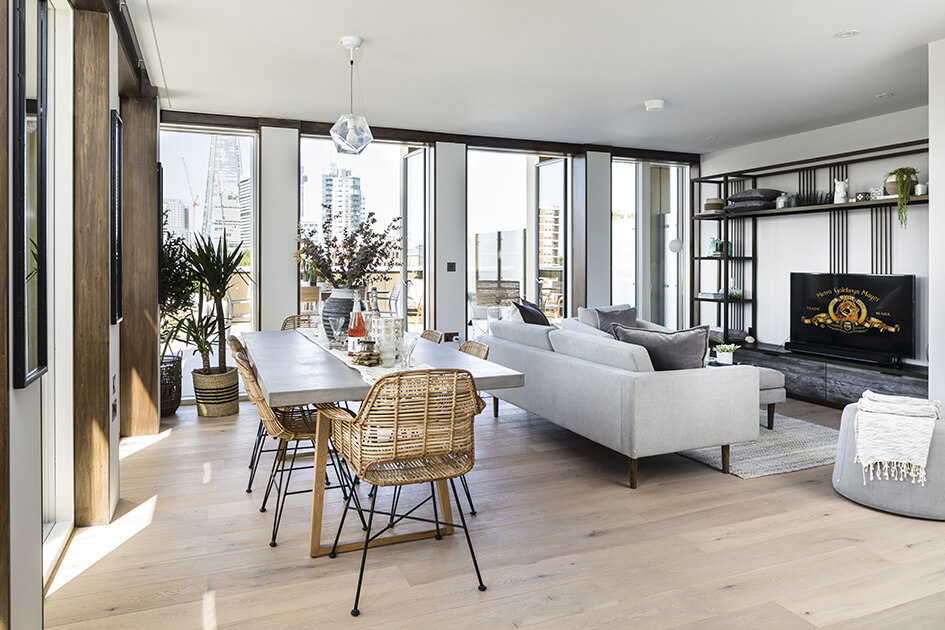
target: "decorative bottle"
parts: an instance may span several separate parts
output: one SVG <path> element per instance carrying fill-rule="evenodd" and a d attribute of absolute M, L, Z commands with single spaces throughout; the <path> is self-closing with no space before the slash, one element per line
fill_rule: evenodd
<path fill-rule="evenodd" d="M 359 342 L 366 337 L 366 328 L 364 320 L 361 313 L 361 303 L 360 299 L 354 299 L 354 309 L 350 315 L 347 344 L 348 356 L 352 355 L 359 350 Z"/>

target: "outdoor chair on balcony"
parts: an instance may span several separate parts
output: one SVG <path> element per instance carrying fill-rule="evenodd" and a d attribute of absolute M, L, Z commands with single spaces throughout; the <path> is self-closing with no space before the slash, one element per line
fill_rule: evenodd
<path fill-rule="evenodd" d="M 379 309 L 381 314 L 386 316 L 395 317 L 399 315 L 399 300 L 401 293 L 401 283 L 395 282 L 389 292 L 379 292 L 377 298 L 379 305 Z M 380 303 L 386 301 L 386 308 L 381 308 Z"/>
<path fill-rule="evenodd" d="M 292 315 L 285 318 L 282 323 L 281 328 L 282 331 L 289 330 L 293 330 L 301 328 L 314 328 L 318 326 L 318 316 L 313 314 L 300 314 L 298 315 Z"/>

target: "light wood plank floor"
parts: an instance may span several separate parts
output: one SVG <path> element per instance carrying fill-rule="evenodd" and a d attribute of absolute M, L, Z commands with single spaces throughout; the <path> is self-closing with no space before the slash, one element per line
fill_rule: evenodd
<path fill-rule="evenodd" d="M 192 406 L 164 426 L 171 433 L 121 460 L 121 519 L 128 531 L 96 537 L 79 535 L 67 554 L 61 572 L 84 570 L 63 585 L 63 574 L 47 599 L 46 622 L 49 628 L 150 629 L 391 627 L 396 628 L 813 628 L 945 628 L 945 525 L 882 514 L 845 501 L 831 489 L 830 466 L 744 481 L 675 455 L 641 460 L 639 490 L 626 488 L 626 459 L 505 403 L 498 421 L 487 410 L 477 421 L 478 462 L 469 478 L 479 514 L 469 520 L 488 591 L 479 593 L 462 534 L 371 550 L 359 618 L 349 617 L 360 557 L 356 552 L 312 560 L 307 557 L 309 496 L 290 497 L 276 549 L 267 545 L 272 512 L 258 512 L 266 474 L 259 475 L 253 495 L 244 493 L 247 459 L 257 422 L 251 406 L 244 404 L 238 417 L 197 420 Z M 778 412 L 838 427 L 839 411 L 789 400 Z M 328 492 L 326 531 L 334 531 L 340 511 L 339 491 Z M 346 539 L 362 533 L 349 517 Z M 300 488 L 312 479 L 307 471 L 300 476 Z"/>

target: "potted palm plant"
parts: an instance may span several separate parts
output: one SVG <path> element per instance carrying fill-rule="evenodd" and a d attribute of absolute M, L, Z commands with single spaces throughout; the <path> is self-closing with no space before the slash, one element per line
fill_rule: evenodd
<path fill-rule="evenodd" d="M 209 237 L 197 234 L 195 245 L 187 250 L 188 261 L 195 275 L 200 288 L 197 307 L 182 321 L 182 337 L 200 353 L 203 360 L 203 367 L 192 371 L 198 414 L 204 416 L 217 416 L 232 415 L 238 412 L 238 374 L 235 368 L 228 368 L 226 360 L 226 331 L 228 327 L 224 312 L 223 303 L 231 283 L 238 272 L 241 262 L 242 242 L 234 248 L 228 248 L 225 232 L 215 245 Z M 210 356 L 216 343 L 217 367 L 211 367 Z M 210 301 L 212 309 L 208 313 L 204 308 L 204 295 Z"/>
<path fill-rule="evenodd" d="M 181 366 L 182 358 L 180 352 L 170 353 L 170 343 L 177 338 L 183 315 L 191 309 L 198 286 L 192 269 L 187 258 L 187 246 L 183 239 L 177 236 L 167 235 L 163 240 L 159 261 L 159 296 L 161 353 L 160 376 L 160 400 L 162 417 L 175 413 L 180 404 L 182 375 Z"/>
<path fill-rule="evenodd" d="M 329 322 L 332 318 L 341 317 L 347 321 L 359 290 L 371 279 L 388 280 L 393 269 L 400 261 L 399 218 L 394 218 L 384 231 L 374 231 L 377 220 L 372 211 L 352 231 L 346 227 L 340 230 L 333 229 L 335 220 L 340 220 L 340 215 L 333 217 L 329 206 L 323 206 L 329 211 L 320 230 L 299 228 L 299 249 L 295 255 L 298 262 L 313 275 L 324 279 L 332 288 L 331 294 L 322 307 L 323 324 L 329 339 L 334 340 L 334 333 Z"/>

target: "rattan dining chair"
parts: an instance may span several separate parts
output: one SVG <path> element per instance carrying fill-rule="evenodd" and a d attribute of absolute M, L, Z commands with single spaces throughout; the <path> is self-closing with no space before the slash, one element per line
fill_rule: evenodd
<path fill-rule="evenodd" d="M 382 377 L 374 384 L 356 416 L 352 416 L 337 408 L 322 412 L 331 417 L 334 445 L 356 477 L 376 487 L 399 487 L 415 484 L 429 484 L 432 493 L 415 507 L 403 514 L 395 514 L 397 521 L 404 519 L 430 521 L 410 514 L 427 501 L 431 501 L 438 540 L 441 526 L 463 528 L 481 592 L 485 590 L 465 518 L 455 485 L 455 478 L 468 472 L 474 466 L 474 442 L 473 419 L 486 405 L 477 394 L 472 374 L 464 370 L 435 369 L 399 372 Z M 391 528 L 389 524 L 376 533 L 372 532 L 378 491 L 370 495 L 370 504 L 354 606 L 350 613 L 357 617 L 367 553 L 371 542 Z M 435 481 L 448 480 L 460 515 L 461 525 L 441 521 L 436 507 Z M 330 557 L 336 557 L 339 537 L 348 511 L 354 509 L 361 513 L 361 507 L 349 505 L 355 493 L 348 494 Z"/>
<path fill-rule="evenodd" d="M 265 449 L 266 431 L 261 419 L 258 424 L 255 441 L 253 447 L 249 464 L 250 474 L 246 490 L 247 494 L 252 492 L 252 485 L 256 474 L 259 461 L 263 452 L 273 452 L 278 449 Z M 241 353 L 245 354 L 245 348 L 240 339 L 234 335 L 227 336 L 227 342 L 234 357 Z M 247 387 L 245 379 L 244 380 L 244 389 Z"/>
<path fill-rule="evenodd" d="M 300 328 L 313 328 L 318 326 L 318 315 L 308 314 L 300 314 L 298 315 L 292 315 L 285 318 L 282 323 L 281 328 L 282 331 L 289 330 L 294 330 Z"/>
<path fill-rule="evenodd" d="M 310 489 L 294 491 L 288 490 L 293 471 L 312 469 L 311 465 L 295 466 L 300 442 L 310 442 L 314 449 L 317 413 L 332 409 L 339 416 L 351 413 L 330 403 L 321 403 L 313 406 L 272 408 L 266 401 L 258 384 L 253 370 L 246 355 L 241 352 L 234 355 L 234 360 L 246 387 L 247 396 L 257 409 L 266 434 L 279 441 L 260 512 L 265 512 L 271 491 L 276 488 L 276 504 L 270 545 L 274 548 L 287 496 L 308 493 Z M 337 474 L 338 485 L 331 485 L 326 474 L 326 489 L 341 488 L 345 497 L 349 497 L 350 480 L 336 459 L 336 454 L 329 444 L 329 462 Z M 290 460 L 289 453 L 291 447 L 292 453 Z"/>
<path fill-rule="evenodd" d="M 422 332 L 420 336 L 424 339 L 431 341 L 438 344 L 442 343 L 443 337 L 443 333 L 435 330 L 428 329 Z"/>
<path fill-rule="evenodd" d="M 460 346 L 459 351 L 476 357 L 483 360 L 487 360 L 489 352 L 489 347 L 483 343 L 471 340 L 468 340 Z M 477 514 L 465 475 L 461 475 L 460 480 L 470 507 L 470 514 L 475 515 Z"/>

